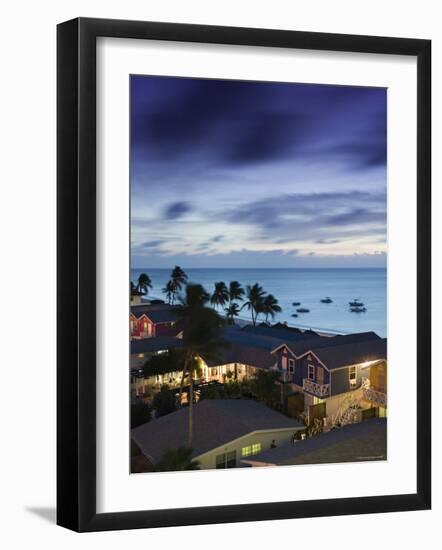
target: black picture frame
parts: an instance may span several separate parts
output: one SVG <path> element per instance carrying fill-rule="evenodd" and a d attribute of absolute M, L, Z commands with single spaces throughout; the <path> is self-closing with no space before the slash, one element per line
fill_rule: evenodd
<path fill-rule="evenodd" d="M 81 18 L 61 23 L 57 29 L 58 61 L 57 92 L 58 225 L 57 308 L 58 325 L 57 438 L 57 524 L 79 532 L 309 517 L 419 510 L 429 509 L 431 504 L 431 375 L 430 371 L 431 349 L 430 271 L 431 267 L 430 205 L 431 193 L 431 40 L 349 35 L 151 22 Z M 96 513 L 96 239 L 96 37 L 108 37 L 302 49 L 403 55 L 417 57 L 417 234 L 417 489 L 417 493 L 367 497 L 235 505 L 111 513 Z"/>

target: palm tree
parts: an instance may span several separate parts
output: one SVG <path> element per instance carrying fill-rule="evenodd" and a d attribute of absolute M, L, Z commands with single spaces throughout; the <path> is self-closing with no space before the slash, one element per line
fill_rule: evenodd
<path fill-rule="evenodd" d="M 226 312 L 227 320 L 228 318 L 230 324 L 234 324 L 234 318 L 238 316 L 240 311 L 239 305 L 237 303 L 233 302 L 224 310 Z"/>
<path fill-rule="evenodd" d="M 279 306 L 278 301 L 272 294 L 269 294 L 264 297 L 262 305 L 262 311 L 265 315 L 265 321 L 267 324 L 269 315 L 273 319 L 276 313 L 282 312 L 282 308 Z"/>
<path fill-rule="evenodd" d="M 171 273 L 171 278 L 168 284 L 170 283 L 171 290 L 172 294 L 172 304 L 174 304 L 177 294 L 182 288 L 186 284 L 188 277 L 182 268 L 178 266 L 175 266 Z"/>
<path fill-rule="evenodd" d="M 266 293 L 262 287 L 256 282 L 253 286 L 247 285 L 246 290 L 246 296 L 247 300 L 240 309 L 242 309 L 246 306 L 248 310 L 251 311 L 252 321 L 253 325 L 256 325 L 256 321 L 259 313 L 262 311 L 263 301 Z"/>
<path fill-rule="evenodd" d="M 231 281 L 229 284 L 228 297 L 229 295 L 229 303 L 232 303 L 234 301 L 242 301 L 245 292 L 244 290 L 238 281 Z"/>
<path fill-rule="evenodd" d="M 171 304 L 172 299 L 174 298 L 175 290 L 174 284 L 173 281 L 169 280 L 164 288 L 162 289 L 162 293 L 165 294 L 168 301 L 168 304 Z"/>
<path fill-rule="evenodd" d="M 142 272 L 139 276 L 137 284 L 137 290 L 140 294 L 147 295 L 149 291 L 149 288 L 152 288 L 152 283 L 150 278 L 147 274 L 143 273 Z"/>
<path fill-rule="evenodd" d="M 199 462 L 192 459 L 193 448 L 180 447 L 179 448 L 166 450 L 161 460 L 155 467 L 155 471 L 172 471 L 195 470 L 199 470 Z"/>
<path fill-rule="evenodd" d="M 210 300 L 211 305 L 217 305 L 224 306 L 229 299 L 229 293 L 227 287 L 224 282 L 215 282 L 215 288 Z"/>
<path fill-rule="evenodd" d="M 225 321 L 214 309 L 206 307 L 210 297 L 203 287 L 198 284 L 188 284 L 185 291 L 185 295 L 181 300 L 179 314 L 183 321 L 183 339 L 185 357 L 179 394 L 181 403 L 181 398 L 185 377 L 189 377 L 189 442 L 188 446 L 192 448 L 193 434 L 193 375 L 198 366 L 200 354 L 207 358 L 216 358 L 216 352 L 224 343 L 221 337 L 222 331 Z"/>

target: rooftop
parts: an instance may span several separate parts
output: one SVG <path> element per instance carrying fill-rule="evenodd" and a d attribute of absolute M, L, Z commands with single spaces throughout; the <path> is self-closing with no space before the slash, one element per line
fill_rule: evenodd
<path fill-rule="evenodd" d="M 356 343 L 381 341 L 381 338 L 375 333 L 371 331 L 367 332 L 357 333 L 345 335 L 339 335 L 331 337 L 318 337 L 299 342 L 287 342 L 287 346 L 292 350 L 295 355 L 299 356 L 309 351 L 319 352 L 320 349 L 340 347 L 343 347 L 347 345 Z"/>
<path fill-rule="evenodd" d="M 224 400 L 204 400 L 193 406 L 193 422 L 194 426 L 193 437 L 193 457 L 196 457 L 231 441 L 253 432 L 263 430 L 290 429 L 297 430 L 303 428 L 302 424 L 275 411 L 253 400 Z M 132 438 L 144 454 L 155 463 L 159 461 L 166 450 L 183 446 L 187 446 L 188 436 L 188 408 L 183 408 L 177 411 L 151 421 L 132 430 Z"/>
<path fill-rule="evenodd" d="M 275 356 L 268 351 L 260 347 L 251 346 L 244 343 L 233 342 L 229 342 L 227 346 L 221 347 L 209 357 L 205 357 L 203 352 L 201 355 L 204 360 L 209 367 L 212 367 L 234 363 L 238 363 L 264 369 L 269 369 L 276 363 Z"/>
<path fill-rule="evenodd" d="M 178 312 L 179 308 L 178 306 L 174 306 L 167 304 L 142 304 L 131 306 L 131 312 L 136 318 L 140 318 L 145 315 L 154 323 L 164 323 L 177 321 L 179 318 Z"/>
<path fill-rule="evenodd" d="M 355 341 L 348 343 L 340 343 L 343 345 L 337 345 L 328 347 L 314 348 L 312 350 L 327 367 L 331 370 L 344 366 L 353 365 L 375 360 L 387 359 L 387 339 L 378 339 Z"/>
<path fill-rule="evenodd" d="M 286 445 L 265 451 L 257 455 L 243 460 L 243 462 L 252 464 L 281 465 L 313 464 L 340 462 L 346 462 L 380 460 L 385 460 L 387 456 L 386 425 L 386 418 L 375 418 L 363 422 L 334 429 L 329 432 L 320 434 L 295 443 Z"/>
<path fill-rule="evenodd" d="M 148 353 L 154 352 L 161 351 L 173 348 L 178 348 L 183 346 L 183 341 L 182 339 L 166 336 L 159 336 L 161 337 L 156 337 L 140 339 L 135 339 L 131 340 L 131 354 Z"/>

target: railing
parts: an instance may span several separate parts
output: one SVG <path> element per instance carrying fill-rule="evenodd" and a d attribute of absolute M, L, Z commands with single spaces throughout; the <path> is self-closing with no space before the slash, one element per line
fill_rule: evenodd
<path fill-rule="evenodd" d="M 303 390 L 318 397 L 327 397 L 329 394 L 329 384 L 319 384 L 309 379 L 303 379 Z"/>
<path fill-rule="evenodd" d="M 363 398 L 368 401 L 369 401 L 375 405 L 385 407 L 387 406 L 387 397 L 386 393 L 380 392 L 371 388 L 363 388 Z"/>

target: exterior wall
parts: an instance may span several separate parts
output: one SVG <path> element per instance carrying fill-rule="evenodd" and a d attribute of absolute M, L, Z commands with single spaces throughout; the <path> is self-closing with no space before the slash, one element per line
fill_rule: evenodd
<path fill-rule="evenodd" d="M 287 382 L 298 383 L 299 377 L 296 367 L 297 366 L 297 362 L 295 358 L 288 348 L 285 346 L 278 350 L 276 354 L 276 368 L 284 373 L 283 379 Z M 292 359 L 294 362 L 294 373 L 290 372 L 290 365 Z M 301 383 L 302 386 L 302 380 Z"/>
<path fill-rule="evenodd" d="M 356 384 L 351 386 L 349 376 L 350 371 L 350 367 L 340 368 L 332 371 L 331 376 L 331 396 L 336 395 L 352 391 L 359 388 L 362 382 L 361 367 L 356 365 Z"/>
<path fill-rule="evenodd" d="M 295 368 L 296 375 L 295 376 L 295 383 L 302 387 L 303 383 L 303 379 L 308 379 L 308 366 L 311 365 L 314 367 L 314 377 L 312 381 L 318 384 L 330 384 L 330 374 L 317 359 L 314 354 L 309 354 L 297 360 Z"/>
<path fill-rule="evenodd" d="M 327 398 L 321 399 L 308 394 L 304 392 L 304 413 L 308 415 L 310 407 L 324 402 L 326 405 L 326 410 L 325 412 L 328 424 L 335 418 L 337 414 L 348 406 L 350 400 L 353 400 L 357 402 L 362 410 L 373 408 L 373 404 L 367 401 L 363 397 L 363 387 L 361 386 L 354 390 L 344 393 L 337 394 Z"/>
<path fill-rule="evenodd" d="M 277 368 L 283 372 L 287 372 L 285 380 L 294 384 L 301 389 L 303 388 L 303 380 L 308 378 L 308 366 L 311 365 L 314 367 L 314 375 L 312 379 L 312 382 L 322 385 L 330 383 L 330 373 L 316 358 L 313 354 L 309 354 L 300 358 L 295 358 L 286 346 L 276 352 L 277 360 Z M 294 374 L 290 373 L 290 360 L 294 360 Z"/>
<path fill-rule="evenodd" d="M 130 317 L 130 323 L 131 337 L 136 338 L 145 338 L 163 336 L 177 336 L 177 330 L 174 322 L 166 323 L 159 323 L 155 324 L 151 322 L 149 318 L 145 315 L 139 318 L 135 317 L 131 312 Z"/>
<path fill-rule="evenodd" d="M 143 315 L 142 317 L 136 318 L 131 312 L 130 319 L 131 336 L 135 338 L 144 338 L 148 337 L 155 336 L 155 327 L 147 317 Z"/>
<path fill-rule="evenodd" d="M 258 432 L 254 432 L 218 448 L 196 457 L 200 464 L 200 469 L 216 469 L 216 456 L 225 453 L 236 451 L 236 467 L 248 467 L 241 462 L 242 456 L 242 448 L 254 444 L 261 443 L 261 451 L 270 449 L 271 444 L 274 439 L 277 446 L 283 445 L 289 443 L 296 431 L 304 429 L 302 426 L 288 429 Z"/>
<path fill-rule="evenodd" d="M 223 383 L 229 379 L 227 376 L 228 372 L 232 372 L 231 381 L 235 380 L 235 374 L 236 376 L 236 380 L 241 381 L 248 378 L 253 377 L 255 373 L 258 369 L 255 367 L 238 363 L 232 363 L 224 365 L 213 366 L 209 367 L 203 361 L 203 377 L 208 381 L 216 381 Z"/>
<path fill-rule="evenodd" d="M 387 366 L 386 361 L 379 364 L 370 367 L 369 378 L 370 382 L 370 386 L 377 391 L 384 393 L 387 393 Z"/>
<path fill-rule="evenodd" d="M 154 336 L 173 336 L 175 335 L 175 331 L 173 325 L 173 323 L 158 323 L 160 324 L 153 325 L 154 329 Z"/>

